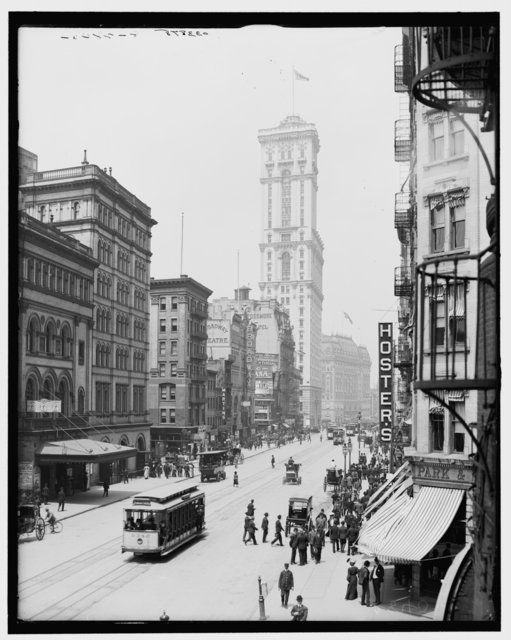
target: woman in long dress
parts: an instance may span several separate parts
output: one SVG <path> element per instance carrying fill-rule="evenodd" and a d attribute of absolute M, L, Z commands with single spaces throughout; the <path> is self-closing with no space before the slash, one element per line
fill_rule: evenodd
<path fill-rule="evenodd" d="M 350 565 L 348 569 L 347 576 L 348 585 L 346 594 L 345 599 L 350 600 L 357 599 L 358 595 L 357 588 L 357 583 L 358 569 L 355 565 L 355 561 L 350 561 Z"/>

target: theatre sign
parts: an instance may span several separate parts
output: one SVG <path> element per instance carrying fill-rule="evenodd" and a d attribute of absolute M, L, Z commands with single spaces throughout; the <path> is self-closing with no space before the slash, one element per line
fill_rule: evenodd
<path fill-rule="evenodd" d="M 389 322 L 387 323 L 379 323 L 378 328 L 378 341 L 379 349 L 378 353 L 379 365 L 379 432 L 380 442 L 390 444 L 392 438 L 393 418 L 393 324 Z"/>

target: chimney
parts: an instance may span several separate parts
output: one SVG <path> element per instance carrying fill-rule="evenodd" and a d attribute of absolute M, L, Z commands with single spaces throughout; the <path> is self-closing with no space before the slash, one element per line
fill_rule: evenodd
<path fill-rule="evenodd" d="M 111 177 L 112 173 L 112 167 L 109 167 L 109 174 Z"/>
<path fill-rule="evenodd" d="M 83 160 L 81 164 L 83 165 L 87 165 L 90 163 L 87 160 L 87 151 L 88 150 L 84 149 L 84 156 Z"/>

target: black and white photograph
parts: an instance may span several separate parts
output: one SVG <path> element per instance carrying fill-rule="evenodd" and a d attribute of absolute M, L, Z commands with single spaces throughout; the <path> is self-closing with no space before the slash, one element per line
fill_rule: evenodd
<path fill-rule="evenodd" d="M 9 264 L 8 423 L 9 633 L 186 632 L 423 631 L 499 631 L 501 623 L 500 256 L 500 13 L 481 5 L 478 13 L 342 13 L 107 13 L 73 12 L 71 5 L 60 13 L 12 11 L 9 15 L 9 212 Z"/>

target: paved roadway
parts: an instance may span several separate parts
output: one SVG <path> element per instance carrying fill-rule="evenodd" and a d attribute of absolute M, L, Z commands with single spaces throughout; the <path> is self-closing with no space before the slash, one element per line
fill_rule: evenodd
<path fill-rule="evenodd" d="M 240 488 L 232 487 L 233 466 L 227 467 L 227 481 L 202 485 L 206 494 L 206 533 L 165 558 L 136 558 L 130 554 L 120 554 L 123 503 L 119 502 L 65 520 L 63 533 L 46 536 L 43 541 L 21 543 L 19 549 L 19 618 L 36 620 L 156 620 L 164 608 L 174 620 L 255 620 L 259 618 L 257 576 L 267 585 L 266 612 L 271 620 L 289 620 L 289 612 L 281 607 L 277 581 L 284 562 L 289 561 L 291 551 L 284 537 L 284 547 L 261 544 L 261 531 L 256 532 L 257 546 L 242 544 L 244 514 L 249 500 L 255 498 L 257 527 L 265 511 L 269 512 L 271 526 L 269 541 L 273 538 L 273 524 L 278 513 L 285 522 L 289 496 L 313 497 L 314 516 L 324 506 L 326 511 L 331 505 L 330 494 L 322 492 L 325 469 L 334 457 L 339 468 L 343 466 L 342 449 L 314 433 L 312 443 L 295 443 L 248 458 L 238 469 Z M 333 554 L 327 542 L 321 563 L 293 567 L 295 587 L 289 602 L 300 592 L 310 610 L 310 619 L 333 620 L 404 620 L 417 618 L 388 607 L 361 607 L 358 601 L 345 601 L 347 563 L 345 554 Z M 301 464 L 302 485 L 283 485 L 284 464 L 291 454 Z M 273 453 L 276 459 L 275 469 L 271 469 L 270 458 Z M 352 460 L 358 459 L 356 438 Z"/>

